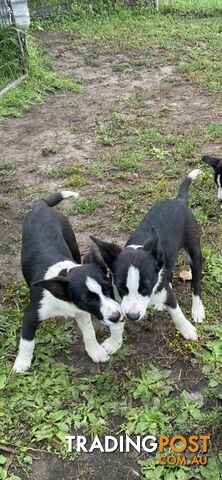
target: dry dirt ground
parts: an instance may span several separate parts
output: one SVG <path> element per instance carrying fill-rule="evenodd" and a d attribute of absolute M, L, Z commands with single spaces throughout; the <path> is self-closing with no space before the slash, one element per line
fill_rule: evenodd
<path fill-rule="evenodd" d="M 108 120 L 114 108 L 123 114 L 129 114 L 129 109 L 126 98 L 137 94 L 146 96 L 144 115 L 150 120 L 155 115 L 167 109 L 168 121 L 167 132 L 185 132 L 192 121 L 193 126 L 218 121 L 218 100 L 203 87 L 188 81 L 175 71 L 175 65 L 164 65 L 164 59 L 150 70 L 148 59 L 143 58 L 139 67 L 134 71 L 129 72 L 120 67 L 127 61 L 122 54 L 115 55 L 109 50 L 99 51 L 92 45 L 81 45 L 76 36 L 40 33 L 36 36 L 52 60 L 54 68 L 82 80 L 85 88 L 83 93 L 72 92 L 51 94 L 47 95 L 43 104 L 34 106 L 20 118 L 8 118 L 1 126 L 1 160 L 8 161 L 14 166 L 3 182 L 0 194 L 2 227 L 0 233 L 0 271 L 2 287 L 11 278 L 22 279 L 19 263 L 20 249 L 21 220 L 25 210 L 29 207 L 34 199 L 55 190 L 64 189 L 64 178 L 44 173 L 50 168 L 64 167 L 74 162 L 81 169 L 85 165 L 89 168 L 91 183 L 75 190 L 80 190 L 82 198 L 95 195 L 103 199 L 104 206 L 88 214 L 68 215 L 75 230 L 82 254 L 86 252 L 90 244 L 89 233 L 116 239 L 123 244 L 128 232 L 116 233 L 113 229 L 113 212 L 118 209 L 118 189 L 129 184 L 122 179 L 110 181 L 110 175 L 117 170 L 109 165 L 107 173 L 103 168 L 103 175 L 98 175 L 97 168 L 107 156 L 118 150 L 119 145 L 106 145 L 100 141 L 101 130 Z M 29 480 L 68 480 L 87 479 L 132 480 L 138 478 L 138 468 L 134 456 L 110 455 L 87 455 L 75 462 L 63 461 L 56 457 L 37 453 Z M 171 364 L 176 379 L 180 378 L 179 385 L 195 392 L 203 387 L 201 372 L 197 369 L 195 373 L 185 353 L 182 359 L 175 353 L 171 352 L 166 340 L 173 327 L 167 322 L 151 322 L 150 325 L 136 326 L 136 331 L 128 328 L 128 339 L 133 342 L 135 354 L 127 359 L 128 364 L 135 363 L 143 356 L 153 361 L 158 365 Z M 77 362 L 84 372 L 90 374 L 97 372 L 99 367 L 93 364 L 84 353 L 82 342 L 80 340 L 73 348 L 73 354 L 66 362 Z M 135 177 L 149 179 L 149 171 L 134 173 Z M 180 294 L 186 297 L 190 286 L 182 286 Z M 63 211 L 68 211 L 70 204 L 69 200 L 61 206 Z M 167 85 L 170 81 L 172 86 L 163 93 L 162 85 Z M 43 155 L 43 150 L 46 146 L 50 150 L 48 155 Z M 152 334 L 148 343 L 146 338 L 148 332 Z M 217 152 L 217 142 L 214 142 L 214 152 Z M 114 425 L 113 431 L 118 431 L 118 425 Z M 54 154 L 51 150 L 52 146 L 57 150 Z M 152 167 L 158 170 L 158 163 Z"/>
<path fill-rule="evenodd" d="M 21 277 L 19 265 L 19 243 L 21 231 L 21 218 L 29 201 L 63 186 L 61 178 L 55 179 L 43 174 L 47 167 L 63 167 L 73 162 L 77 165 L 86 165 L 102 163 L 106 156 L 118 150 L 118 145 L 111 147 L 98 142 L 100 129 L 106 124 L 112 111 L 117 108 L 123 114 L 129 114 L 126 99 L 134 95 L 149 95 L 146 103 L 144 115 L 149 121 L 166 108 L 168 116 L 168 127 L 165 133 L 184 132 L 192 125 L 206 125 L 210 122 L 217 122 L 220 118 L 218 99 L 205 88 L 191 82 L 175 73 L 175 65 L 162 65 L 162 58 L 158 67 L 150 69 L 146 59 L 141 59 L 141 67 L 137 67 L 136 71 L 127 73 L 122 67 L 125 59 L 123 55 L 109 52 L 97 53 L 95 46 L 81 45 L 74 36 L 41 33 L 37 37 L 48 53 L 56 70 L 63 72 L 83 81 L 85 88 L 84 93 L 71 92 L 48 95 L 42 105 L 34 105 L 31 110 L 20 118 L 9 118 L 1 126 L 1 160 L 10 162 L 14 167 L 6 179 L 2 179 L 0 196 L 3 227 L 0 236 L 1 253 L 0 258 L 5 270 L 0 272 L 3 277 L 5 272 L 11 273 L 17 278 Z M 102 196 L 105 201 L 105 207 L 92 214 L 81 216 L 76 215 L 71 220 L 76 231 L 82 254 L 86 251 L 89 244 L 89 234 L 100 234 L 109 236 L 112 231 L 110 212 L 110 204 L 114 213 L 117 207 L 115 191 L 119 187 L 127 185 L 122 179 L 113 185 L 105 171 L 103 178 L 94 177 L 91 184 L 81 188 L 81 196 Z M 59 149 L 57 153 L 44 156 L 41 151 L 46 147 Z M 169 81 L 173 84 L 163 94 L 161 86 Z M 116 240 L 124 241 L 126 235 L 115 235 Z M 14 198 L 9 198 L 8 192 L 14 189 Z M 96 226 L 86 229 L 93 219 Z M 217 154 L 217 142 L 214 141 L 214 153 Z M 159 165 L 153 165 L 152 170 L 156 169 Z M 6 201 L 7 211 L 3 209 Z M 218 151 L 221 144 L 218 140 Z M 109 168 L 109 175 L 113 171 Z M 148 172 L 145 179 L 149 179 Z"/>

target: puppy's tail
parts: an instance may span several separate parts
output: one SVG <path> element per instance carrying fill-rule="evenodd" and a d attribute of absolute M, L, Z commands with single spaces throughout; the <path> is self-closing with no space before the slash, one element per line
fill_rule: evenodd
<path fill-rule="evenodd" d="M 68 199 L 66 198 L 74 197 L 76 200 L 79 196 L 79 193 L 70 191 L 62 191 L 60 192 L 54 193 L 52 194 L 47 198 L 45 200 L 49 207 L 52 207 L 56 205 L 62 201 L 64 199 Z"/>
<path fill-rule="evenodd" d="M 200 169 L 194 169 L 184 180 L 181 184 L 179 188 L 178 194 L 176 198 L 182 200 L 186 202 L 188 201 L 189 188 L 193 180 L 195 180 L 197 176 L 198 176 L 202 173 Z"/>
<path fill-rule="evenodd" d="M 217 158 L 210 156 L 206 155 L 202 157 L 202 161 L 207 164 L 213 167 L 214 169 L 217 165 L 221 160 L 221 158 Z"/>

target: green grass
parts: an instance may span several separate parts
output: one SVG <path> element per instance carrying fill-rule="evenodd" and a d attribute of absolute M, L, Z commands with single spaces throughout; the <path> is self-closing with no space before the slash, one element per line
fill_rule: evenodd
<path fill-rule="evenodd" d="M 46 177 L 58 179 L 66 179 L 63 186 L 83 186 L 91 183 L 93 177 L 97 178 L 101 178 L 105 171 L 107 165 L 99 163 L 81 164 L 76 159 L 70 158 L 65 166 L 62 167 L 58 166 L 49 165 L 43 170 L 41 170 L 41 174 Z"/>
<path fill-rule="evenodd" d="M 162 56 L 165 64 L 177 63 L 178 71 L 185 73 L 188 78 L 194 79 L 205 85 L 213 92 L 222 91 L 222 81 L 221 50 L 220 46 L 221 40 L 221 18 L 222 8 L 220 2 L 215 0 L 209 3 L 205 1 L 198 3 L 198 7 L 190 8 L 193 2 L 175 2 L 174 16 L 161 13 L 157 14 L 152 9 L 140 6 L 135 9 L 123 9 L 117 4 L 117 8 L 111 8 L 111 4 L 100 3 L 100 9 L 97 2 L 91 9 L 85 4 L 76 4 L 71 7 L 68 14 L 53 18 L 34 22 L 33 27 L 43 29 L 78 33 L 83 40 L 93 42 L 96 47 L 101 49 L 108 42 L 111 53 L 125 53 L 129 58 L 134 51 L 149 57 L 149 67 L 156 65 L 157 54 Z M 188 13 L 192 10 L 194 14 L 198 10 L 203 18 Z M 110 143 L 109 131 L 108 135 L 104 135 L 104 141 Z M 207 11 L 210 18 L 205 18 Z M 182 15 L 176 15 L 179 10 Z M 183 13 L 188 14 L 184 19 Z M 219 16 L 210 16 L 214 13 Z M 110 8 L 109 14 L 106 13 Z"/>
<path fill-rule="evenodd" d="M 52 178 L 65 178 L 71 176 L 69 175 L 79 174 L 80 169 L 81 167 L 76 163 L 70 162 L 67 166 L 61 167 L 56 167 L 49 165 L 47 166 L 45 170 L 42 171 L 42 174 L 47 177 Z"/>
<path fill-rule="evenodd" d="M 91 213 L 98 209 L 103 207 L 104 206 L 104 202 L 101 198 L 94 196 L 93 197 L 83 198 L 78 199 L 74 204 L 71 210 L 72 213 L 77 214 L 84 214 Z"/>
<path fill-rule="evenodd" d="M 16 164 L 10 161 L 0 161 L 0 174 L 3 175 L 8 173 L 6 172 L 12 171 L 16 168 Z"/>
<path fill-rule="evenodd" d="M 145 159 L 143 154 L 137 153 L 136 152 L 136 151 L 132 152 L 130 148 L 129 149 L 121 151 L 115 155 L 111 161 L 113 161 L 113 163 L 118 169 L 118 171 L 122 171 L 129 170 L 137 171 L 138 170 L 140 165 L 140 161 Z"/>
<path fill-rule="evenodd" d="M 222 136 L 222 123 L 211 123 L 207 125 L 208 126 L 204 129 L 204 133 L 206 140 L 207 141 L 214 140 L 218 138 L 219 140 Z"/>
<path fill-rule="evenodd" d="M 18 42 L 17 36 L 14 30 L 10 27 L 6 27 L 0 29 L 0 82 L 0 90 L 7 86 L 7 85 L 20 77 L 24 73 L 22 69 L 21 59 L 21 55 Z"/>
<path fill-rule="evenodd" d="M 22 238 L 20 233 L 16 235 L 14 234 L 9 234 L 7 240 L 7 242 L 0 242 L 0 247 L 2 247 L 7 250 L 12 254 L 17 254 L 20 252 L 21 248 L 21 242 Z M 5 204 L 4 207 L 5 209 Z"/>
<path fill-rule="evenodd" d="M 81 187 L 89 184 L 91 182 L 84 177 L 80 175 L 71 175 L 64 183 L 64 187 Z"/>
<path fill-rule="evenodd" d="M 120 114 L 117 110 L 114 109 L 111 114 L 106 124 L 105 125 L 101 125 L 99 129 L 100 142 L 104 145 L 110 146 L 113 145 L 118 142 L 118 137 L 119 137 L 118 133 L 120 133 L 121 129 L 121 127 L 124 123 L 124 116 Z"/>
<path fill-rule="evenodd" d="M 16 334 L 19 330 L 23 308 L 27 301 L 28 288 L 15 282 L 8 285 L 5 293 L 1 315 L 1 344 L 0 349 L 3 362 L 0 378 L 1 397 L 0 402 L 0 414 L 1 418 L 0 431 L 3 445 L 13 444 L 19 452 L 18 460 L 22 464 L 24 471 L 29 472 L 32 461 L 30 446 L 35 450 L 42 448 L 55 451 L 63 457 L 67 456 L 65 436 L 72 430 L 82 430 L 89 436 L 101 435 L 109 430 L 109 421 L 119 415 L 124 419 L 120 430 L 131 435 L 150 433 L 154 435 L 179 433 L 185 435 L 190 431 L 201 434 L 209 429 L 216 435 L 220 430 L 222 417 L 221 409 L 206 411 L 205 402 L 207 392 L 203 392 L 195 398 L 185 390 L 180 393 L 176 391 L 171 369 L 159 369 L 155 366 L 140 363 L 139 367 L 131 371 L 127 368 L 119 370 L 119 363 L 128 358 L 130 351 L 123 347 L 102 372 L 92 376 L 82 376 L 78 369 L 64 364 L 55 358 L 61 354 L 69 355 L 76 340 L 72 322 L 60 324 L 53 321 L 44 323 L 39 330 L 36 347 L 38 353 L 31 370 L 25 375 L 16 375 L 11 372 L 12 357 L 16 347 Z M 201 355 L 206 376 L 210 378 L 210 387 L 215 390 L 221 377 L 221 369 L 222 357 L 219 353 L 221 349 L 222 330 L 220 324 L 205 328 L 217 339 L 201 343 L 197 350 L 193 348 L 195 356 Z M 215 478 L 219 480 L 219 466 L 216 458 L 211 456 L 207 467 L 198 467 L 194 472 L 198 480 Z M 190 479 L 189 470 L 185 467 L 177 468 L 167 467 L 162 469 L 161 479 L 166 479 L 170 471 L 172 480 Z M 144 480 L 155 478 L 157 466 L 152 457 L 141 463 Z M 214 477 L 209 476 L 213 470 Z"/>
<path fill-rule="evenodd" d="M 128 387 L 119 389 L 120 381 L 111 364 L 107 371 L 97 374 L 90 378 L 81 376 L 77 368 L 66 366 L 55 358 L 61 353 L 68 355 L 75 341 L 72 322 L 61 324 L 51 321 L 42 326 L 37 342 L 38 356 L 35 373 L 31 371 L 25 375 L 16 375 L 11 372 L 11 349 L 16 347 L 16 338 L 15 334 L 20 325 L 23 307 L 27 301 L 28 289 L 22 284 L 11 283 L 5 291 L 4 303 L 1 313 L 1 354 L 5 361 L 5 366 L 1 369 L 0 380 L 1 397 L 0 402 L 0 414 L 1 418 L 0 431 L 3 444 L 13 443 L 21 452 L 21 457 L 30 447 L 38 449 L 43 443 L 49 450 L 54 449 L 63 456 L 67 456 L 65 436 L 73 427 L 78 429 L 85 428 L 90 435 L 100 434 L 106 430 L 109 416 L 116 411 L 118 401 L 122 403 Z M 23 431 L 22 436 L 20 431 L 21 421 L 23 425 Z M 27 412 L 24 418 L 24 408 Z"/>
<path fill-rule="evenodd" d="M 7 116 L 12 116 L 19 117 L 35 103 L 42 103 L 46 94 L 50 92 L 73 90 L 79 92 L 83 90 L 82 86 L 79 82 L 75 81 L 67 76 L 52 71 L 49 61 L 43 56 L 39 48 L 33 40 L 29 37 L 28 42 L 28 54 L 29 52 L 28 70 L 29 74 L 27 79 L 23 81 L 21 85 L 5 94 L 1 100 L 0 107 L 0 121 L 4 119 Z"/>
<path fill-rule="evenodd" d="M 43 147 L 41 151 L 42 151 L 42 155 L 44 156 L 48 156 L 56 154 L 60 151 L 60 147 L 52 146 L 46 146 L 48 147 Z"/>

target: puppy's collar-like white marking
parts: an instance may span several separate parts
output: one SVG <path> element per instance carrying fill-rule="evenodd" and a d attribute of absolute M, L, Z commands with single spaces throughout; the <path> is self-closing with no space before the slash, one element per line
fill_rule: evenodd
<path fill-rule="evenodd" d="M 74 261 L 69 260 L 65 260 L 63 261 L 57 262 L 57 263 L 49 267 L 44 277 L 44 279 L 48 279 L 47 280 L 57 276 L 60 272 L 61 271 L 65 269 L 69 272 L 69 270 L 80 265 L 76 263 L 74 263 Z"/>

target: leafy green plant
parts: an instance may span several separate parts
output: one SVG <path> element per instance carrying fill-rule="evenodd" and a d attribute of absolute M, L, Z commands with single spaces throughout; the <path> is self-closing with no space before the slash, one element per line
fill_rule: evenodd
<path fill-rule="evenodd" d="M 18 475 L 11 474 L 7 474 L 6 470 L 4 468 L 0 467 L 0 479 L 3 480 L 21 480 L 21 477 L 16 476 Z"/>
<path fill-rule="evenodd" d="M 64 187 L 79 187 L 87 185 L 90 183 L 86 178 L 80 175 L 71 175 L 64 183 Z"/>
<path fill-rule="evenodd" d="M 148 402 L 153 395 L 158 396 L 168 395 L 172 389 L 172 387 L 170 384 L 170 380 L 168 380 L 172 370 L 165 370 L 159 371 L 157 368 L 150 366 L 149 371 L 142 369 L 140 378 L 135 378 L 135 388 L 133 392 L 134 399 L 140 398 L 144 403 L 147 399 Z"/>
<path fill-rule="evenodd" d="M 156 460 L 152 458 L 145 461 L 140 461 L 141 468 L 142 472 L 142 480 L 205 480 L 203 479 L 210 480 L 214 479 L 216 480 L 220 480 L 221 476 L 221 471 L 220 464 L 217 458 L 213 458 L 209 459 L 207 465 L 201 466 L 196 466 L 195 468 L 188 466 L 170 466 L 158 465 L 158 457 Z"/>
<path fill-rule="evenodd" d="M 55 154 L 57 154 L 59 151 L 60 147 L 52 146 L 46 146 L 48 147 L 43 147 L 42 150 L 42 155 L 45 156 L 49 156 Z"/>

